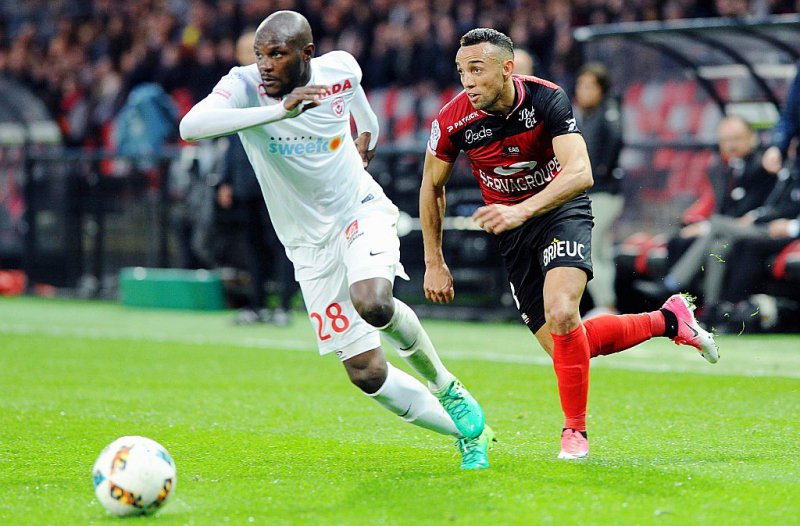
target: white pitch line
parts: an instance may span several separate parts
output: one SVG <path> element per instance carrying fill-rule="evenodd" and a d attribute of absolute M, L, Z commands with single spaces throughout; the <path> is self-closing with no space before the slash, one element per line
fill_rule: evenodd
<path fill-rule="evenodd" d="M 232 339 L 216 338 L 198 335 L 145 335 L 141 333 L 127 333 L 116 329 L 108 330 L 89 328 L 72 328 L 52 326 L 47 327 L 35 326 L 24 324 L 0 324 L 0 333 L 7 333 L 23 335 L 38 335 L 60 337 L 72 337 L 96 340 L 107 339 L 121 341 L 134 341 L 187 344 L 192 345 L 221 345 L 248 348 L 277 348 L 281 350 L 298 351 L 310 351 L 317 350 L 315 346 L 304 341 L 249 337 Z"/>
<path fill-rule="evenodd" d="M 230 339 L 196 335 L 146 335 L 142 333 L 125 333 L 116 329 L 112 330 L 53 326 L 44 327 L 25 324 L 0 324 L 0 333 L 24 335 L 36 335 L 81 338 L 95 340 L 137 341 L 209 346 L 220 346 L 301 352 L 317 352 L 317 346 L 307 341 L 250 337 Z M 778 369 L 779 364 L 775 364 L 775 369 L 756 368 L 749 364 L 742 365 L 750 368 L 746 371 L 733 371 L 707 364 L 698 355 L 696 364 L 676 357 L 676 364 L 651 363 L 645 360 L 617 359 L 594 361 L 592 367 L 598 368 L 660 373 L 676 372 L 720 376 L 800 378 L 800 371 Z M 439 351 L 447 359 L 462 361 L 475 361 L 526 365 L 549 366 L 553 363 L 549 357 L 539 354 L 506 354 L 490 352 L 469 352 L 443 347 Z"/>

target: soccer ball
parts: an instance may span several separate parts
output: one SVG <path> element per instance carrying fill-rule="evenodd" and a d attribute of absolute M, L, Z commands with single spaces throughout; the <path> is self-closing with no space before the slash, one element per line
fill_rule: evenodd
<path fill-rule="evenodd" d="M 103 449 L 95 463 L 92 472 L 95 493 L 100 502 L 111 514 L 120 516 L 153 513 L 162 506 L 174 490 L 177 480 L 175 465 L 165 448 L 153 440 L 139 436 L 126 436 L 119 438 Z"/>

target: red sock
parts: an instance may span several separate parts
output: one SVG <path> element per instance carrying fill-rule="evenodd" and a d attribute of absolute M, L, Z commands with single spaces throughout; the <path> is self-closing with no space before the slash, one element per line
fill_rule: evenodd
<path fill-rule="evenodd" d="M 565 335 L 551 334 L 554 342 L 553 361 L 558 383 L 558 389 L 562 407 L 565 417 L 565 428 L 570 428 L 580 431 L 586 431 L 586 424 L 585 419 L 588 395 L 590 350 L 588 339 L 582 325 Z"/>
<path fill-rule="evenodd" d="M 584 322 L 592 359 L 597 356 L 613 354 L 630 348 L 655 336 L 662 336 L 665 331 L 664 315 L 660 311 L 648 312 L 650 313 L 621 315 L 601 315 Z"/>

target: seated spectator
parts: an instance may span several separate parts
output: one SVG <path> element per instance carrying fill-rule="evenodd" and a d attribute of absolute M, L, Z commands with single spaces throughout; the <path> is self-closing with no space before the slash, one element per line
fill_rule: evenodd
<path fill-rule="evenodd" d="M 760 250 L 760 242 L 787 236 L 791 238 L 794 226 L 785 232 L 786 223 L 800 214 L 800 172 L 796 171 L 792 173 L 784 169 L 779 172 L 776 185 L 764 205 L 746 214 L 737 220 L 737 228 L 728 230 L 728 240 L 716 249 L 718 253 L 714 253 L 707 258 L 703 280 L 704 301 L 706 308 L 704 318 L 710 323 L 718 320 L 720 315 L 726 312 L 726 308 L 720 306 L 720 301 L 732 301 L 727 293 L 737 294 L 725 288 L 729 273 L 744 271 L 744 276 L 730 279 L 737 283 L 747 281 L 750 276 L 761 276 L 760 271 L 764 266 L 764 260 L 756 258 L 752 252 L 748 255 L 743 254 L 744 247 L 749 247 L 751 240 L 756 247 L 755 251 Z M 773 245 L 777 248 L 780 243 L 767 243 L 765 257 Z M 740 269 L 741 265 L 752 265 L 759 268 Z"/>
<path fill-rule="evenodd" d="M 688 224 L 681 229 L 678 235 L 670 241 L 668 249 L 672 263 L 662 282 L 636 282 L 633 287 L 647 296 L 656 298 L 676 292 L 690 290 L 693 280 L 709 265 L 724 260 L 723 251 L 729 246 L 732 238 L 738 236 L 760 236 L 764 234 L 758 229 L 753 228 L 748 213 L 763 205 L 775 186 L 775 177 L 764 169 L 761 163 L 762 153 L 757 146 L 757 137 L 747 122 L 739 116 L 729 116 L 722 120 L 718 128 L 718 138 L 721 163 L 709 174 L 711 190 L 683 215 Z"/>
<path fill-rule="evenodd" d="M 775 219 L 766 224 L 767 236 L 743 239 L 734 243 L 735 265 L 730 265 L 726 273 L 720 296 L 721 302 L 715 303 L 713 309 L 708 309 L 706 316 L 707 322 L 713 324 L 722 332 L 739 332 L 740 328 L 738 322 L 731 319 L 731 313 L 745 311 L 749 311 L 752 315 L 758 312 L 758 308 L 750 305 L 748 300 L 757 293 L 762 291 L 763 283 L 776 279 L 783 272 L 775 267 L 785 264 L 778 255 L 793 244 L 800 244 L 800 215 L 792 219 Z"/>
<path fill-rule="evenodd" d="M 744 238 L 735 242 L 731 248 L 731 253 L 736 255 L 735 265 L 729 265 L 725 270 L 715 269 L 717 275 L 706 290 L 706 300 L 709 305 L 706 316 L 711 322 L 724 323 L 727 314 L 757 291 L 766 276 L 774 270 L 771 266 L 772 259 L 800 237 L 800 167 L 795 164 L 792 170 L 783 166 L 793 140 L 800 137 L 800 71 L 799 69 L 790 88 L 778 122 L 773 132 L 772 145 L 765 152 L 762 158 L 762 166 L 769 173 L 777 174 L 778 183 L 765 204 L 745 215 L 740 222 L 750 225 L 764 225 L 759 231 L 763 235 Z"/>

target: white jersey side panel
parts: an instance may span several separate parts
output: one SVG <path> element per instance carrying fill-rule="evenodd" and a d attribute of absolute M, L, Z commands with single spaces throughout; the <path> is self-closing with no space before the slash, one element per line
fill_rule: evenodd
<path fill-rule="evenodd" d="M 342 224 L 358 204 L 371 193 L 375 196 L 382 195 L 382 189 L 363 168 L 362 160 L 352 139 L 350 123 L 350 105 L 361 78 L 361 71 L 355 59 L 346 52 L 335 51 L 312 59 L 310 84 L 331 86 L 330 92 L 323 98 L 320 105 L 294 117 L 241 131 L 239 135 L 258 179 L 278 237 L 286 247 L 317 246 L 326 243 L 335 232 L 346 226 Z M 265 94 L 257 66 L 234 67 L 218 84 L 213 93 L 227 99 L 232 107 L 266 106 L 283 102 Z"/>

